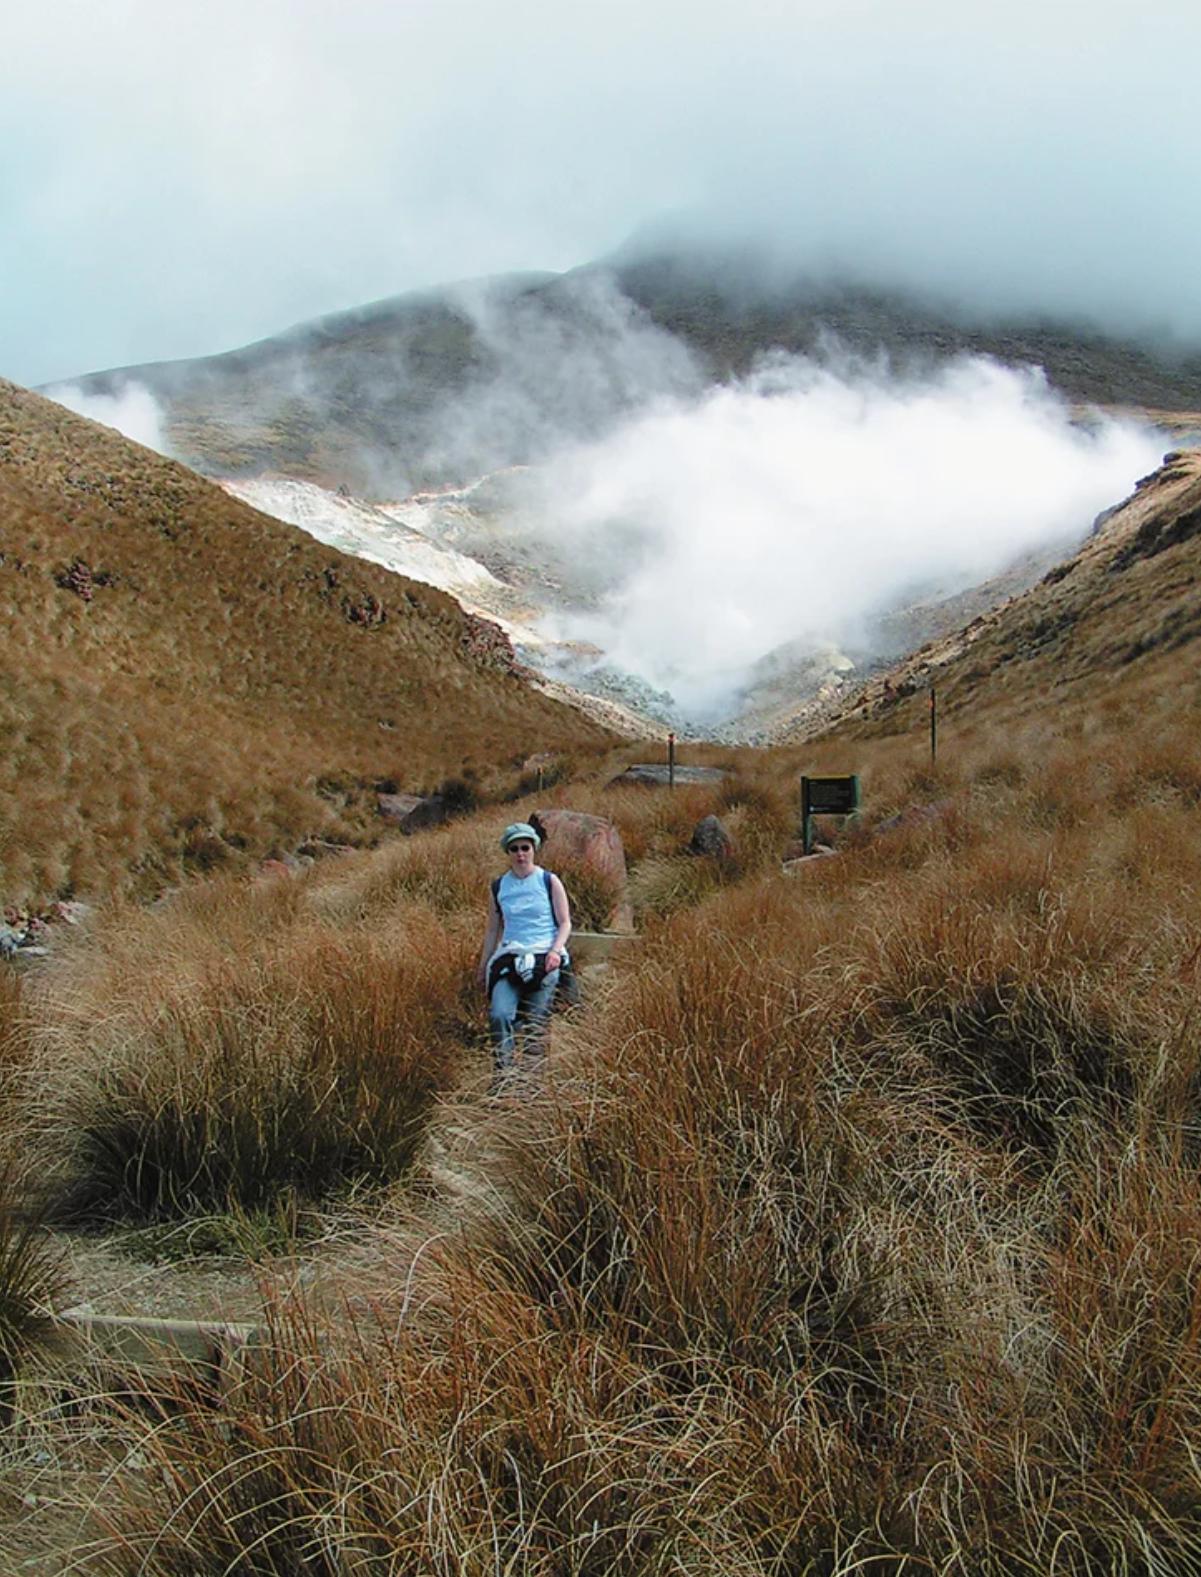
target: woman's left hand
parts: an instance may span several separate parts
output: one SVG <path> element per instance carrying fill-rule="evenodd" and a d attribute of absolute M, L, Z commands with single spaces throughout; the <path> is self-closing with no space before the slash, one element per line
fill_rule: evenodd
<path fill-rule="evenodd" d="M 561 955 L 557 950 L 552 950 L 547 953 L 545 961 L 545 967 L 546 973 L 550 973 L 561 967 Z"/>

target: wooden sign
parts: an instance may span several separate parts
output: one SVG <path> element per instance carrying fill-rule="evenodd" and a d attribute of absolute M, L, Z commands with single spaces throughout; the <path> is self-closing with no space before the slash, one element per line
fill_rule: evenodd
<path fill-rule="evenodd" d="M 851 816 L 858 811 L 860 803 L 859 775 L 845 775 L 822 778 L 801 776 L 801 810 L 804 851 L 807 855 L 812 850 L 812 818 L 816 815 Z"/>

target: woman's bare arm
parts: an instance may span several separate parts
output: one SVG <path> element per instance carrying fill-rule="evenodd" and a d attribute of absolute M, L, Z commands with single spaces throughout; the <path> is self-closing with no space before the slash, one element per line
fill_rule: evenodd
<path fill-rule="evenodd" d="M 558 876 L 551 872 L 550 881 L 552 910 L 557 927 L 550 951 L 561 955 L 572 930 L 572 925 L 569 900 L 562 882 Z"/>
<path fill-rule="evenodd" d="M 500 938 L 500 918 L 495 900 L 489 892 L 488 915 L 477 973 L 482 983 L 486 985 L 486 974 L 488 962 Z"/>

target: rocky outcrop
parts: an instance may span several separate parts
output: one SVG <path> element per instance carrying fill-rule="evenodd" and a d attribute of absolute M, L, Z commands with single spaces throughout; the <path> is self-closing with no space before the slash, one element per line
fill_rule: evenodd
<path fill-rule="evenodd" d="M 28 963 L 47 955 L 56 931 L 62 927 L 74 927 L 86 924 L 93 912 L 92 906 L 79 901 L 57 901 L 44 910 L 31 910 L 12 907 L 5 908 L 0 922 L 0 958 L 16 963 Z"/>
<path fill-rule="evenodd" d="M 655 786 L 669 786 L 669 769 L 667 763 L 640 763 L 629 766 L 612 781 L 610 786 L 632 785 Z M 693 785 L 717 785 L 727 776 L 725 769 L 702 766 L 685 766 L 677 765 L 674 769 L 674 782 L 676 786 Z"/>
<path fill-rule="evenodd" d="M 96 570 L 84 559 L 76 557 L 71 564 L 56 571 L 53 578 L 60 589 L 71 591 L 85 602 L 92 602 L 97 587 L 107 587 L 116 584 L 117 578 L 113 573 L 103 570 Z"/>
<path fill-rule="evenodd" d="M 422 796 L 400 793 L 378 793 L 377 804 L 380 815 L 407 835 L 443 824 L 448 818 L 448 809 L 441 795 Z"/>
<path fill-rule="evenodd" d="M 601 930 L 633 931 L 633 913 L 628 894 L 628 876 L 623 844 L 616 826 L 607 819 L 562 807 L 536 811 L 530 819 L 543 840 L 538 859 L 545 868 L 558 872 L 561 867 L 578 871 L 585 880 L 590 875 L 611 905 Z"/>
<path fill-rule="evenodd" d="M 734 860 L 735 850 L 733 838 L 719 817 L 711 813 L 698 821 L 693 830 L 688 848 L 689 853 L 697 856 L 710 858 L 721 864 L 729 864 Z"/>
<path fill-rule="evenodd" d="M 460 648 L 476 662 L 485 666 L 524 675 L 529 672 L 518 661 L 509 637 L 501 627 L 489 619 L 464 611 L 464 627 L 459 639 Z"/>
<path fill-rule="evenodd" d="M 386 622 L 387 612 L 380 599 L 369 593 L 365 593 L 355 599 L 347 598 L 343 600 L 344 615 L 348 622 L 369 628 L 379 626 Z"/>

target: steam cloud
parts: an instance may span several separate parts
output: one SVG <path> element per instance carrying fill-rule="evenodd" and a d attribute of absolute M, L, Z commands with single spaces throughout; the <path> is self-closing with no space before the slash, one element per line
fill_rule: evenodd
<path fill-rule="evenodd" d="M 896 380 L 883 365 L 777 360 L 741 384 L 714 390 L 698 401 L 660 402 L 603 439 L 564 451 L 542 475 L 544 517 L 581 560 L 608 561 L 609 590 L 599 610 L 568 618 L 558 635 L 595 642 L 613 663 L 672 693 L 694 720 L 726 714 L 758 659 L 790 641 L 816 649 L 864 642 L 872 617 L 916 594 L 950 593 L 999 571 L 1025 551 L 1082 538 L 1097 513 L 1129 491 L 1135 479 L 1158 463 L 1163 440 L 1149 429 L 1109 419 L 1078 427 L 1037 370 L 1016 371 L 977 357 L 920 379 Z"/>
<path fill-rule="evenodd" d="M 610 428 L 616 415 L 662 398 L 698 396 L 705 382 L 684 342 L 660 327 L 604 273 L 568 276 L 555 282 L 553 306 L 546 299 L 499 294 L 491 279 L 449 291 L 452 302 L 471 319 L 479 363 L 491 367 L 491 375 L 455 392 L 452 401 L 438 410 L 431 458 L 434 469 L 451 469 L 461 478 L 467 468 L 534 461 L 568 441 L 590 438 Z"/>
<path fill-rule="evenodd" d="M 46 391 L 48 397 L 83 417 L 113 428 L 131 440 L 165 455 L 170 452 L 165 436 L 164 414 L 153 394 L 144 385 L 129 383 L 114 395 L 95 395 L 86 393 L 76 385 L 66 384 L 56 386 Z"/>

